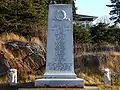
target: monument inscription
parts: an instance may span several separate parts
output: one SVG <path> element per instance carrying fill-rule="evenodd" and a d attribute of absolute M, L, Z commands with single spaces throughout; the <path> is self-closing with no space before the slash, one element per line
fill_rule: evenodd
<path fill-rule="evenodd" d="M 73 52 L 72 48 L 73 46 L 72 39 L 73 41 L 72 34 L 73 36 L 72 25 L 72 20 L 71 9 L 71 5 L 69 5 L 69 7 L 65 5 L 50 5 L 51 10 L 50 10 L 49 14 L 50 18 L 49 16 L 48 34 L 48 38 L 47 51 L 47 57 L 46 72 L 52 73 L 53 71 L 53 73 L 60 72 L 66 72 L 73 73 L 74 69 L 73 66 L 74 68 L 73 57 Z M 72 49 L 69 49 L 70 48 Z"/>

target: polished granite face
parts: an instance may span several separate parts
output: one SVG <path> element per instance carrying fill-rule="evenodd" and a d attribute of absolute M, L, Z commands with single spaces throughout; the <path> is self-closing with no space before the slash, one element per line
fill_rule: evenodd
<path fill-rule="evenodd" d="M 72 9 L 71 5 L 50 5 L 49 7 L 49 11 L 48 28 L 48 34 L 47 51 L 47 55 L 46 72 L 49 73 L 47 72 L 52 73 L 57 73 L 61 72 L 64 73 L 65 71 L 65 73 L 69 72 L 74 73 L 74 69 L 73 56 L 73 34 L 72 17 Z"/>

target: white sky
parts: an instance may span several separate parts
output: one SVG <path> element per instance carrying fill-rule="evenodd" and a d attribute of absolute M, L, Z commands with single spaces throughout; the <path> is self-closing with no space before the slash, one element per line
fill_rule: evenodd
<path fill-rule="evenodd" d="M 87 15 L 96 16 L 100 16 L 109 15 L 109 13 L 111 9 L 112 8 L 110 8 L 105 5 L 110 5 L 110 3 L 111 5 L 110 0 L 76 0 L 76 7 L 78 8 L 77 13 L 80 14 Z"/>

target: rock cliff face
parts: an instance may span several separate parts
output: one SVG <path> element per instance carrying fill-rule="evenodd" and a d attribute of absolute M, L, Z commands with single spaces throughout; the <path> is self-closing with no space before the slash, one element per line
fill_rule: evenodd
<path fill-rule="evenodd" d="M 1 45 L 0 58 L 0 75 L 3 75 L 7 73 L 5 72 L 8 72 L 10 68 L 16 68 L 18 70 L 19 74 L 23 74 L 20 72 L 25 72 L 37 74 L 40 74 L 42 69 L 45 65 L 45 54 L 46 52 L 42 46 L 41 48 L 41 45 L 35 43 L 27 42 L 18 41 L 14 41 L 10 40 L 12 41 L 6 41 Z"/>
<path fill-rule="evenodd" d="M 4 54 L 1 50 L 0 53 L 0 76 L 1 76 L 7 73 L 8 69 L 7 63 L 4 57 Z"/>

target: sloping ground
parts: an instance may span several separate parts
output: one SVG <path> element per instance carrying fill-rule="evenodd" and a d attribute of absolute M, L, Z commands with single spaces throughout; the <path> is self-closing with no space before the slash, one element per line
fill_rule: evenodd
<path fill-rule="evenodd" d="M 99 52 L 95 53 L 87 53 L 83 54 L 78 57 L 75 58 L 75 67 L 77 75 L 81 78 L 84 78 L 85 82 L 85 83 L 90 85 L 93 84 L 93 85 L 96 84 L 94 85 L 100 84 L 104 84 L 103 78 L 104 76 L 104 70 L 105 68 L 109 68 L 111 72 L 112 78 L 112 85 L 120 85 L 120 52 Z"/>
<path fill-rule="evenodd" d="M 8 82 L 8 78 L 9 74 L 8 73 L 10 68 L 16 68 L 18 71 L 18 76 L 20 80 L 25 81 L 27 79 L 32 79 L 36 78 L 29 75 L 38 75 L 43 73 L 43 71 L 42 71 L 45 65 L 45 57 L 44 59 L 46 52 L 44 48 L 44 46 L 41 41 L 37 38 L 31 38 L 31 40 L 28 40 L 23 37 L 12 34 L 8 34 L 6 35 L 1 37 L 0 44 L 0 76 L 5 74 L 7 78 L 5 82 L 5 80 L 2 82 L 0 83 L 7 82 Z M 2 77 L 1 77 L 2 79 L 4 78 Z"/>
<path fill-rule="evenodd" d="M 93 85 L 100 84 L 104 84 L 104 78 L 103 80 L 104 74 L 104 70 L 105 68 L 109 68 L 111 72 L 112 81 L 112 85 L 120 85 L 120 46 L 118 45 L 104 44 L 106 43 L 101 44 L 97 44 L 98 43 L 94 44 L 81 44 L 74 47 L 76 47 L 75 50 L 75 70 L 78 76 L 78 77 L 83 78 L 84 78 L 86 84 L 90 85 L 93 84 Z"/>
<path fill-rule="evenodd" d="M 34 81 L 35 78 L 39 76 L 36 75 L 42 75 L 38 77 L 40 78 L 43 75 L 45 66 L 45 58 L 46 53 L 45 46 L 38 38 L 34 38 L 34 37 L 29 40 L 25 39 L 24 37 L 18 36 L 14 34 L 7 34 L 0 37 L 0 78 L 0 83 L 7 83 L 8 81 L 9 74 L 8 73 L 10 68 L 16 68 L 18 71 L 18 81 L 21 82 L 21 81 L 23 82 Z M 91 49 L 89 45 L 89 48 L 85 49 L 87 47 L 83 46 L 81 46 L 80 49 L 78 47 L 75 55 L 75 69 L 77 76 L 84 79 L 86 84 L 103 84 L 103 69 L 107 67 L 107 68 L 111 68 L 110 69 L 113 73 L 118 75 L 118 77 L 114 77 L 116 78 L 111 81 L 113 81 L 112 84 L 116 85 L 120 85 L 120 76 L 119 78 L 120 70 L 120 52 L 119 47 L 114 47 L 116 48 L 110 47 L 104 48 L 104 46 L 96 48 L 95 46 L 91 45 L 92 47 Z M 89 51 L 87 52 L 83 52 L 85 51 Z M 116 50 L 118 51 L 113 51 Z M 83 51 L 81 50 L 85 50 Z M 83 47 L 83 49 L 82 48 Z"/>

